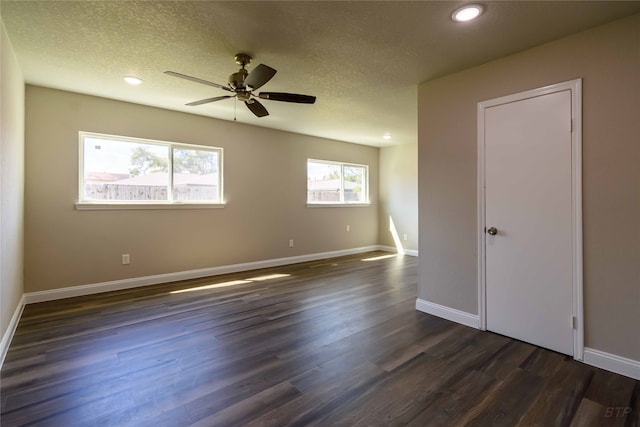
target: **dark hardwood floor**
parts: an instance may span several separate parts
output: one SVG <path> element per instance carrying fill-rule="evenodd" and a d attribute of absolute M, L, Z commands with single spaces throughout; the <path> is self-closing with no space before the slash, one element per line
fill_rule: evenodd
<path fill-rule="evenodd" d="M 640 427 L 640 382 L 573 361 L 569 357 L 488 332 L 479 331 L 416 311 L 417 258 L 394 257 L 370 261 L 361 261 L 384 253 L 366 254 L 30 305 L 26 307 L 1 372 L 1 426 L 281 426 L 285 425 L 398 426 L 603 426 Z M 183 292 L 178 291 L 217 284 L 221 286 Z"/>

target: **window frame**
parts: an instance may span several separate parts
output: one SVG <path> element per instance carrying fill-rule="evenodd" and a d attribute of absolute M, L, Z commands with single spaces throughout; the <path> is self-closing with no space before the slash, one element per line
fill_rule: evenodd
<path fill-rule="evenodd" d="M 311 158 L 307 158 L 306 167 L 307 186 L 306 197 L 306 207 L 366 207 L 371 205 L 369 190 L 370 189 L 369 180 L 369 165 L 363 164 L 326 160 Z M 340 201 L 309 201 L 309 162 L 323 164 L 340 166 Z M 344 186 L 344 169 L 350 167 L 364 168 L 364 178 L 363 187 L 364 201 L 345 201 Z"/>
<path fill-rule="evenodd" d="M 224 149 L 220 147 L 182 143 L 99 133 L 83 131 L 78 131 L 79 156 L 78 167 L 78 194 L 75 206 L 77 210 L 118 210 L 141 209 L 194 209 L 221 208 L 225 206 L 224 195 Z M 101 200 L 85 199 L 84 178 L 84 161 L 85 141 L 87 137 L 115 141 L 166 147 L 168 151 L 168 159 L 167 172 L 168 176 L 167 193 L 167 200 Z M 174 180 L 173 171 L 173 155 L 176 148 L 214 152 L 218 153 L 218 177 L 217 181 L 218 195 L 219 202 L 207 201 L 173 201 L 173 184 Z"/>

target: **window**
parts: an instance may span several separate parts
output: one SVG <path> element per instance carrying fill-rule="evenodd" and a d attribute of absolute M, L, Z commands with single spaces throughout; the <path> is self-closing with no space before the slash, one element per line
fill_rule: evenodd
<path fill-rule="evenodd" d="M 369 204 L 368 189 L 368 166 L 364 165 L 351 164 L 319 160 L 308 159 L 307 164 L 307 204 Z"/>
<path fill-rule="evenodd" d="M 171 204 L 194 203 L 222 204 L 222 149 L 218 148 L 172 143 L 116 136 L 80 132 L 80 178 L 79 203 L 124 204 Z"/>

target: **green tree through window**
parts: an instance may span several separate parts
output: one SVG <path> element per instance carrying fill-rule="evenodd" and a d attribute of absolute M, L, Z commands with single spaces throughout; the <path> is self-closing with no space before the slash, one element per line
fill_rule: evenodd
<path fill-rule="evenodd" d="M 129 173 L 134 176 L 145 175 L 151 173 L 164 172 L 168 172 L 168 159 L 153 153 L 147 148 L 143 146 L 137 146 L 132 149 L 131 156 L 131 164 L 133 167 L 129 169 Z"/>

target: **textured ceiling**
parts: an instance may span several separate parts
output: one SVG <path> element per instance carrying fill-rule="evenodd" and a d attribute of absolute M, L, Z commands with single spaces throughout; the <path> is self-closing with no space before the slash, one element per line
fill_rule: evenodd
<path fill-rule="evenodd" d="M 243 51 L 255 57 L 252 66 L 263 62 L 279 71 L 263 90 L 317 95 L 314 106 L 262 101 L 272 115 L 256 119 L 244 106 L 238 103 L 237 120 L 244 123 L 375 146 L 417 142 L 417 85 L 421 82 L 451 73 L 640 11 L 640 2 L 590 1 L 519 1 L 481 2 L 487 10 L 477 21 L 460 25 L 450 19 L 451 12 L 464 1 L 306 2 L 116 1 L 1 1 L 0 14 L 28 83 L 145 104 L 229 120 L 234 118 L 234 100 L 227 100 L 195 107 L 183 106 L 187 102 L 225 94 L 222 90 L 167 76 L 162 71 L 171 70 L 223 84 L 237 68 L 233 55 Z M 139 76 L 145 83 L 133 88 L 122 81 L 124 75 Z M 389 142 L 381 137 L 386 133 L 393 135 Z"/>

